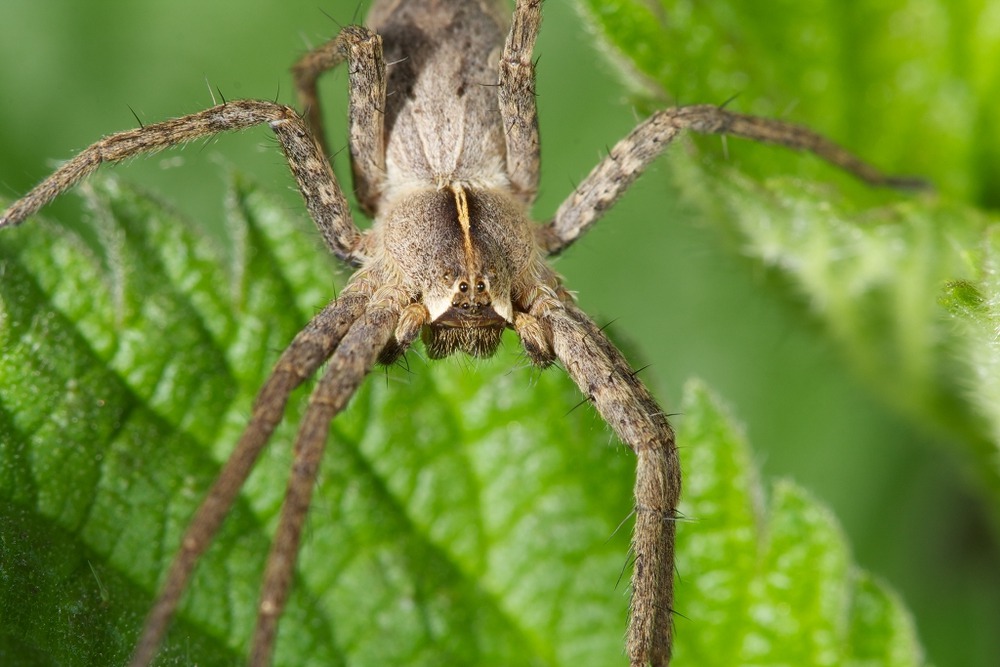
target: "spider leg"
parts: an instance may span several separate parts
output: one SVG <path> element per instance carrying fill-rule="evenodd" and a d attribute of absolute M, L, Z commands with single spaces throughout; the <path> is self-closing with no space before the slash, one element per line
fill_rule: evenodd
<path fill-rule="evenodd" d="M 671 646 L 675 519 L 681 488 L 680 469 L 673 431 L 664 414 L 622 355 L 595 323 L 573 303 L 571 297 L 563 291 L 560 301 L 551 297 L 540 309 L 540 321 L 551 333 L 552 348 L 570 376 L 620 438 L 637 456 L 636 482 L 634 487 L 636 520 L 632 541 L 634 560 L 630 613 L 626 647 L 632 667 L 665 667 L 669 663 Z"/>
<path fill-rule="evenodd" d="M 540 144 L 535 94 L 535 71 L 532 54 L 541 21 L 541 0 L 518 0 L 513 16 L 511 28 L 505 43 L 499 66 L 498 93 L 500 111 L 505 130 L 506 152 L 506 169 L 514 194 L 526 204 L 534 203 L 538 188 L 540 163 Z"/>
<path fill-rule="evenodd" d="M 225 131 L 241 130 L 262 124 L 268 124 L 277 136 L 309 211 L 326 243 L 335 256 L 355 266 L 361 264 L 363 235 L 352 222 L 349 207 L 329 165 L 301 117 L 290 107 L 266 101 L 252 100 L 236 100 L 200 112 L 108 136 L 93 144 L 68 161 L 0 215 L 0 228 L 17 225 L 62 193 L 98 169 L 102 164 L 119 162 L 138 155 L 154 152 Z"/>
<path fill-rule="evenodd" d="M 336 67 L 346 59 L 349 63 L 350 148 L 355 190 L 359 204 L 366 214 L 373 215 L 383 187 L 385 176 L 384 113 L 386 93 L 386 67 L 383 56 L 381 37 L 367 28 L 353 25 L 346 27 L 332 40 L 306 54 L 292 66 L 292 70 L 300 105 L 324 155 L 330 154 L 325 132 L 321 105 L 317 91 L 317 79 L 324 73 Z"/>
<path fill-rule="evenodd" d="M 199 558 L 209 545 L 249 475 L 256 461 L 282 417 L 290 393 L 314 373 L 338 347 L 350 328 L 364 313 L 372 291 L 366 282 L 358 281 L 350 284 L 337 299 L 324 308 L 295 338 L 279 359 L 272 373 L 258 394 L 249 422 L 241 438 L 188 527 L 153 608 L 150 612 L 130 663 L 131 667 L 144 667 L 151 662 L 166 631 L 178 603 Z"/>
<path fill-rule="evenodd" d="M 614 203 L 656 157 L 660 155 L 682 130 L 687 129 L 704 134 L 718 134 L 735 136 L 809 152 L 871 185 L 904 189 L 918 189 L 927 187 L 926 183 L 916 178 L 888 176 L 829 139 L 807 128 L 781 121 L 737 113 L 712 105 L 693 105 L 662 110 L 653 114 L 613 147 L 607 157 L 598 164 L 557 211 L 554 218 L 540 229 L 538 236 L 543 249 L 550 255 L 559 254 L 595 223 Z"/>
<path fill-rule="evenodd" d="M 345 406 L 392 337 L 405 301 L 401 295 L 380 299 L 375 298 L 351 327 L 331 357 L 328 368 L 312 395 L 296 441 L 293 465 L 278 527 L 267 562 L 249 664 L 254 667 L 269 666 L 275 643 L 278 621 L 285 605 L 291 584 L 302 531 L 332 420 Z"/>

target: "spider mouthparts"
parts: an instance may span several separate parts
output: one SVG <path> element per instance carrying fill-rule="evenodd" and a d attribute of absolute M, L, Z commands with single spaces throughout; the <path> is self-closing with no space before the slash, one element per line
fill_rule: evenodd
<path fill-rule="evenodd" d="M 507 323 L 506 319 L 497 312 L 491 304 L 480 305 L 464 303 L 459 306 L 452 306 L 432 322 L 434 326 L 457 328 L 488 328 L 493 327 L 504 328 Z"/>

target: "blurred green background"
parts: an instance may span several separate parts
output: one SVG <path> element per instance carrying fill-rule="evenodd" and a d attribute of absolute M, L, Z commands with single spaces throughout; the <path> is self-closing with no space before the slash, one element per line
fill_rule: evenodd
<path fill-rule="evenodd" d="M 859 563 L 894 585 L 914 612 L 931 661 L 938 664 L 995 665 L 1000 652 L 1000 549 L 975 478 L 944 437 L 920 431 L 851 375 L 833 345 L 776 278 L 745 260 L 720 233 L 680 200 L 661 161 L 557 266 L 585 308 L 601 322 L 613 321 L 616 335 L 628 343 L 635 366 L 652 365 L 643 375 L 669 409 L 677 404 L 684 379 L 699 375 L 728 400 L 746 427 L 764 476 L 789 476 L 830 504 L 845 526 Z M 363 15 L 366 4 L 351 0 L 256 2 L 174 0 L 170 3 L 55 0 L 3 0 L 0 13 L 0 193 L 11 198 L 25 191 L 61 161 L 104 134 L 136 126 L 133 111 L 144 124 L 208 107 L 216 87 L 226 98 L 259 97 L 294 102 L 287 68 L 300 53 L 334 35 L 340 23 Z M 597 52 L 571 1 L 550 0 L 537 51 L 544 167 L 536 218 L 545 219 L 612 144 L 634 126 L 638 118 L 617 73 Z M 289 209 L 302 210 L 284 162 L 266 129 L 258 129 L 142 159 L 120 168 L 130 181 L 154 191 L 221 237 L 225 164 L 235 165 L 271 190 L 286 193 Z M 325 80 L 325 98 L 334 148 L 345 146 L 346 91 L 343 71 Z M 52 205 L 51 216 L 76 217 L 78 203 L 70 196 Z M 824 119 L 793 114 L 790 118 L 823 130 Z M 337 171 L 346 178 L 346 160 L 338 159 Z M 907 164 L 888 164 L 886 169 L 905 172 Z"/>

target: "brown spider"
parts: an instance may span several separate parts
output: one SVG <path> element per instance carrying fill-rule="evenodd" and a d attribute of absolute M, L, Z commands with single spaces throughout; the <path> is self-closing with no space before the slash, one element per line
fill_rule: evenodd
<path fill-rule="evenodd" d="M 395 361 L 420 335 L 431 359 L 462 352 L 481 358 L 493 355 L 506 328 L 516 331 L 531 362 L 543 368 L 558 360 L 605 420 L 637 457 L 631 608 L 626 643 L 631 666 L 668 665 L 671 653 L 675 516 L 681 485 L 674 435 L 663 412 L 609 339 L 577 305 L 544 258 L 561 252 L 586 231 L 683 129 L 740 136 L 807 150 L 875 185 L 907 186 L 911 181 L 887 177 L 808 129 L 703 105 L 665 109 L 651 116 L 617 144 L 543 226 L 532 223 L 527 212 L 535 198 L 539 176 L 539 148 L 532 53 L 541 18 L 541 0 L 518 0 L 511 21 L 506 0 L 376 0 L 366 27 L 348 26 L 333 40 L 305 55 L 293 69 L 304 117 L 289 107 L 270 101 L 238 100 L 176 119 L 108 136 L 75 157 L 0 215 L 0 227 L 16 225 L 106 162 L 114 162 L 221 132 L 267 124 L 276 135 L 310 213 L 331 253 L 357 270 L 339 297 L 323 309 L 288 346 L 259 394 L 243 436 L 189 526 L 132 658 L 132 665 L 147 665 L 153 658 L 196 563 L 210 543 L 282 416 L 290 393 L 328 362 L 300 425 L 286 498 L 264 577 L 250 664 L 267 665 L 274 647 L 277 624 L 287 598 L 303 525 L 330 425 L 375 364 Z M 362 210 L 376 221 L 371 231 L 359 232 L 330 166 L 316 86 L 317 77 L 346 60 L 350 70 L 350 145 L 355 191 Z"/>

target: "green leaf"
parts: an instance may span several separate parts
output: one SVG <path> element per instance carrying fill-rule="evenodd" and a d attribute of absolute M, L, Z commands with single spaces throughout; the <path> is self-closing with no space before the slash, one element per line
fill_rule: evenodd
<path fill-rule="evenodd" d="M 928 425 L 962 435 L 976 466 L 1000 501 L 1000 411 L 994 370 L 1000 365 L 1000 352 L 995 339 L 1000 288 L 995 279 L 997 218 L 962 205 L 937 201 L 905 202 L 859 212 L 834 194 L 787 179 L 769 179 L 764 187 L 726 168 L 727 183 L 708 178 L 697 168 L 683 174 L 693 196 L 712 202 L 716 213 L 732 219 L 743 238 L 745 253 L 783 274 L 851 360 L 855 369 L 892 404 Z M 970 308 L 971 293 L 980 305 Z"/>
<path fill-rule="evenodd" d="M 1000 137 L 993 123 L 1000 45 L 995 26 L 996 6 L 974 1 L 914 4 L 899 0 L 780 2 L 761 12 L 759 4 L 743 0 L 700 4 L 679 0 L 584 0 L 590 19 L 630 77 L 644 81 L 647 108 L 671 96 L 683 102 L 723 102 L 738 93 L 732 108 L 787 120 L 818 119 L 820 130 L 884 169 L 926 175 L 939 192 L 915 197 L 864 188 L 819 161 L 733 139 L 727 159 L 721 159 L 718 140 L 700 140 L 702 160 L 675 150 L 669 159 L 670 174 L 686 203 L 723 227 L 732 247 L 779 278 L 772 282 L 819 320 L 853 367 L 883 398 L 926 430 L 961 438 L 969 465 L 991 491 L 994 518 L 1000 526 L 1000 349 L 996 339 L 1000 286 L 996 279 L 996 242 L 1000 218 L 968 202 L 996 206 Z"/>
<path fill-rule="evenodd" d="M 923 665 L 923 656 L 910 616 L 895 595 L 852 564 L 845 538 L 831 513 L 790 480 L 773 483 L 767 500 L 754 472 L 752 452 L 726 411 L 702 384 L 693 381 L 686 387 L 678 438 L 686 477 L 682 513 L 689 521 L 679 530 L 677 564 L 681 618 L 677 620 L 676 665 Z"/>
<path fill-rule="evenodd" d="M 187 522 L 246 421 L 253 395 L 278 353 L 299 327 L 333 295 L 331 267 L 307 222 L 289 219 L 281 204 L 236 179 L 228 207 L 231 244 L 227 259 L 165 205 L 104 177 L 89 184 L 84 194 L 100 241 L 92 248 L 68 229 L 36 220 L 0 235 L 0 654 L 6 664 L 122 664 Z M 634 462 L 589 408 L 575 409 L 580 396 L 561 370 L 540 373 L 526 364 L 514 338 L 494 361 L 455 359 L 429 365 L 412 353 L 407 367 L 376 373 L 334 426 L 296 575 L 294 593 L 280 629 L 277 664 L 624 665 L 621 641 L 627 610 L 626 564 Z M 689 386 L 680 424 L 686 491 L 679 533 L 676 664 L 922 664 L 911 621 L 892 594 L 854 567 L 833 517 L 800 489 L 781 481 L 764 504 L 748 447 L 703 386 Z M 159 663 L 240 664 L 252 626 L 260 575 L 281 500 L 302 393 L 197 572 Z"/>
<path fill-rule="evenodd" d="M 976 0 L 910 3 L 905 0 L 866 0 L 848 3 L 832 0 L 817 0 L 807 3 L 785 0 L 769 3 L 765 12 L 753 0 L 729 0 L 708 3 L 685 0 L 580 0 L 597 32 L 631 76 L 661 100 L 665 95 L 679 103 L 722 103 L 736 96 L 732 106 L 746 112 L 775 117 L 822 120 L 819 129 L 880 165 L 901 167 L 931 179 L 941 191 L 993 206 L 997 204 L 1000 155 L 1000 132 L 993 121 L 993 101 L 1000 90 L 1000 42 L 997 5 Z M 773 156 L 749 159 L 741 149 L 738 160 L 763 168 L 762 174 L 774 174 Z M 799 162 L 796 170 L 811 174 L 826 173 Z"/>

